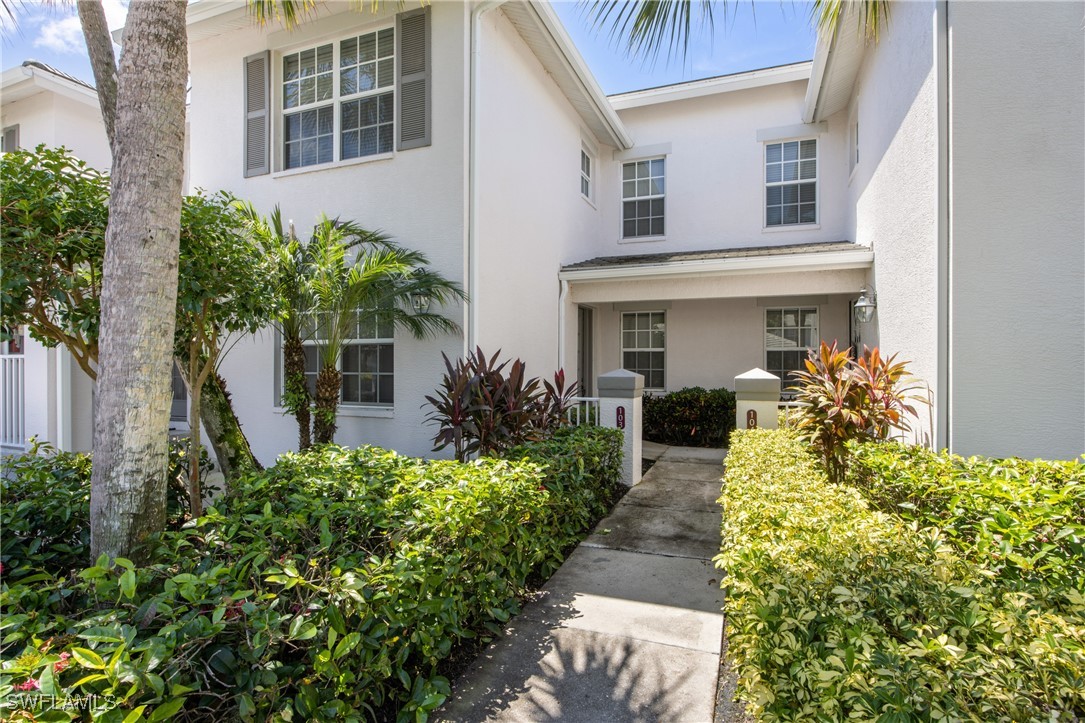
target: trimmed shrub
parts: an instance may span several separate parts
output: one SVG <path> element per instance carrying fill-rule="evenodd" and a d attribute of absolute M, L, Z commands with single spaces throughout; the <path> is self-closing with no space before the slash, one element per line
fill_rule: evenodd
<path fill-rule="evenodd" d="M 667 394 L 657 395 L 648 394 L 643 397 L 643 414 L 644 438 L 651 441 L 670 445 L 713 448 L 726 446 L 731 432 L 735 425 L 735 393 L 724 388 L 709 390 L 699 387 L 691 387 Z"/>
<path fill-rule="evenodd" d="M 517 460 L 486 459 L 470 464 L 412 459 L 369 446 L 352 451 L 332 446 L 282 457 L 274 469 L 246 476 L 202 518 L 156 537 L 152 564 L 137 568 L 124 559 L 61 572 L 3 559 L 0 694 L 3 716 L 13 716 L 20 708 L 42 720 L 60 719 L 49 697 L 18 697 L 21 692 L 89 701 L 85 714 L 96 720 L 319 720 L 424 720 L 450 693 L 440 665 L 463 640 L 491 637 L 518 608 L 528 576 L 556 568 L 562 547 L 584 533 L 601 509 L 598 501 L 619 476 L 620 436 L 615 430 L 577 429 L 536 447 L 526 445 Z"/>
<path fill-rule="evenodd" d="M 895 515 L 872 511 L 856 488 L 830 484 L 805 445 L 789 430 L 739 431 L 732 441 L 721 500 L 723 506 L 722 549 L 715 563 L 725 571 L 728 647 L 739 675 L 739 695 L 759 720 L 975 720 L 979 721 L 1074 720 L 1085 712 L 1085 597 L 1067 589 L 1061 612 L 1032 594 L 1001 589 L 980 566 L 963 557 L 940 529 L 920 527 Z"/>

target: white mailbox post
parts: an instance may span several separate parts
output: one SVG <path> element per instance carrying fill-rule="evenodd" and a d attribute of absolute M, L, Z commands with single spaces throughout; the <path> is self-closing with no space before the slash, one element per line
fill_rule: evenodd
<path fill-rule="evenodd" d="M 736 429 L 762 428 L 771 429 L 778 429 L 778 411 L 781 392 L 780 378 L 759 368 L 756 368 L 735 377 L 736 411 Z"/>
<path fill-rule="evenodd" d="M 599 426 L 619 429 L 624 433 L 623 452 L 623 483 L 631 487 L 641 480 L 642 429 L 642 400 L 644 379 L 642 375 L 622 369 L 618 369 L 604 374 L 598 378 L 597 389 L 599 400 Z"/>

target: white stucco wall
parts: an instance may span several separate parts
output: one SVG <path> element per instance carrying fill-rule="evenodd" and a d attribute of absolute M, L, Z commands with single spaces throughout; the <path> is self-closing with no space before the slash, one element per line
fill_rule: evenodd
<path fill-rule="evenodd" d="M 877 314 L 871 323 L 861 325 L 862 342 L 908 362 L 911 373 L 936 390 L 938 365 L 937 250 L 938 167 L 936 86 L 934 75 L 934 4 L 929 2 L 896 3 L 888 30 L 876 47 L 869 46 L 857 78 L 852 108 L 836 114 L 829 122 L 843 126 L 854 113 L 859 119 L 860 158 L 847 184 L 849 204 L 852 210 L 847 234 L 858 243 L 874 248 L 876 263 L 869 279 L 877 295 Z M 928 412 L 922 411 L 914 422 L 919 439 L 931 433 Z M 845 162 L 849 151 L 846 146 L 840 153 Z"/>
<path fill-rule="evenodd" d="M 558 361 L 559 266 L 588 257 L 601 230 L 596 206 L 583 198 L 580 191 L 580 155 L 584 142 L 597 160 L 610 158 L 611 148 L 602 146 L 584 126 L 572 107 L 501 10 L 483 15 L 479 83 L 480 116 L 479 181 L 479 285 L 472 298 L 479 308 L 478 343 L 490 355 L 500 348 L 505 356 L 523 358 L 531 375 L 549 377 L 561 365 L 571 377 L 576 375 L 575 308 L 566 306 L 566 353 L 564 363 Z M 614 185 L 594 179 L 596 199 L 612 196 Z"/>
<path fill-rule="evenodd" d="M 267 214 L 278 203 L 285 219 L 293 219 L 300 235 L 310 228 L 321 212 L 356 221 L 369 228 L 382 230 L 406 246 L 427 253 L 432 267 L 456 282 L 464 282 L 465 135 L 466 7 L 458 2 L 432 4 L 432 146 L 395 153 L 392 158 L 318 169 L 286 172 L 245 179 L 242 174 L 243 120 L 243 57 L 272 48 L 272 68 L 279 69 L 282 61 L 276 53 L 343 38 L 393 23 L 392 7 L 376 17 L 340 2 L 319 9 L 322 19 L 291 32 L 245 28 L 191 43 L 191 186 L 230 190 Z M 423 395 L 434 390 L 443 370 L 442 350 L 454 358 L 462 352 L 463 340 L 456 334 L 421 342 L 397 331 L 395 346 L 395 410 L 366 410 L 343 407 L 336 441 L 349 445 L 376 443 L 410 454 L 429 454 L 433 429 L 424 425 Z M 241 341 L 224 360 L 221 367 L 242 423 L 259 459 L 270 464 L 279 453 L 296 448 L 296 424 L 274 407 L 274 336 L 270 330 Z M 458 305 L 442 311 L 462 326 L 462 310 Z M 281 105 L 273 79 L 274 108 Z"/>
<path fill-rule="evenodd" d="M 626 109 L 618 112 L 637 146 L 626 155 L 639 156 L 639 150 L 670 144 L 670 153 L 666 158 L 666 239 L 661 241 L 621 240 L 620 161 L 612 159 L 602 167 L 609 187 L 616 190 L 599 200 L 604 223 L 594 255 L 642 254 L 718 248 L 800 244 L 810 242 L 851 240 L 845 230 L 847 214 L 845 130 L 843 123 L 831 118 L 826 131 L 818 134 L 818 224 L 764 228 L 764 143 L 756 137 L 759 131 L 800 125 L 806 81 L 794 81 L 762 87 Z"/>
<path fill-rule="evenodd" d="M 951 443 L 960 453 L 1074 458 L 1085 452 L 1085 129 L 1085 55 L 1081 3 L 1043 2 L 952 3 L 947 14 L 950 32 L 951 182 Z"/>
<path fill-rule="evenodd" d="M 5 102 L 0 105 L 0 128 L 19 124 L 19 145 L 24 148 L 33 148 L 42 143 L 52 147 L 64 145 L 75 155 L 96 169 L 108 171 L 111 165 L 111 155 L 103 123 L 97 107 L 47 91 L 43 91 L 17 101 Z"/>

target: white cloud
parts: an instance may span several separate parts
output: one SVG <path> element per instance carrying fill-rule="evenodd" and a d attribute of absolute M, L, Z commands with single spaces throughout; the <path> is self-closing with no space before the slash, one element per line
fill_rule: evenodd
<path fill-rule="evenodd" d="M 33 46 L 43 48 L 59 54 L 81 54 L 86 52 L 82 30 L 77 13 L 73 9 L 60 17 L 39 17 L 40 24 L 37 35 L 33 42 Z M 103 4 L 108 24 L 111 30 L 123 26 L 127 13 L 127 0 L 104 0 Z"/>

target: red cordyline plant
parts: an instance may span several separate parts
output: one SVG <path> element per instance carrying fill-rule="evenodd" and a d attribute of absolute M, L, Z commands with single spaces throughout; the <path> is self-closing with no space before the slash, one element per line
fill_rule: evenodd
<path fill-rule="evenodd" d="M 433 410 L 425 421 L 440 426 L 434 440 L 434 452 L 452 445 L 457 460 L 464 461 L 474 454 L 483 456 L 499 454 L 512 446 L 544 436 L 567 422 L 567 412 L 578 390 L 575 383 L 566 388 L 564 370 L 555 373 L 553 382 L 527 377 L 525 363 L 520 360 L 498 362 L 500 351 L 488 358 L 479 347 L 475 352 L 453 362 L 443 355 L 447 371 L 434 395 L 425 398 Z"/>
<path fill-rule="evenodd" d="M 851 348 L 841 351 L 834 340 L 832 346 L 822 342 L 817 352 L 812 351 L 805 363 L 806 370 L 791 373 L 798 383 L 789 389 L 796 393 L 796 401 L 800 402 L 796 425 L 802 438 L 810 444 L 821 458 L 830 481 L 841 482 L 847 470 L 847 441 L 878 441 L 887 439 L 896 431 L 904 434 L 911 429 L 909 419 L 917 413 L 912 402 L 929 403 L 927 399 L 917 393 L 920 387 L 906 369 L 907 362 L 896 361 L 896 355 L 883 357 L 879 350 L 865 347 L 858 359 L 851 358 Z"/>

